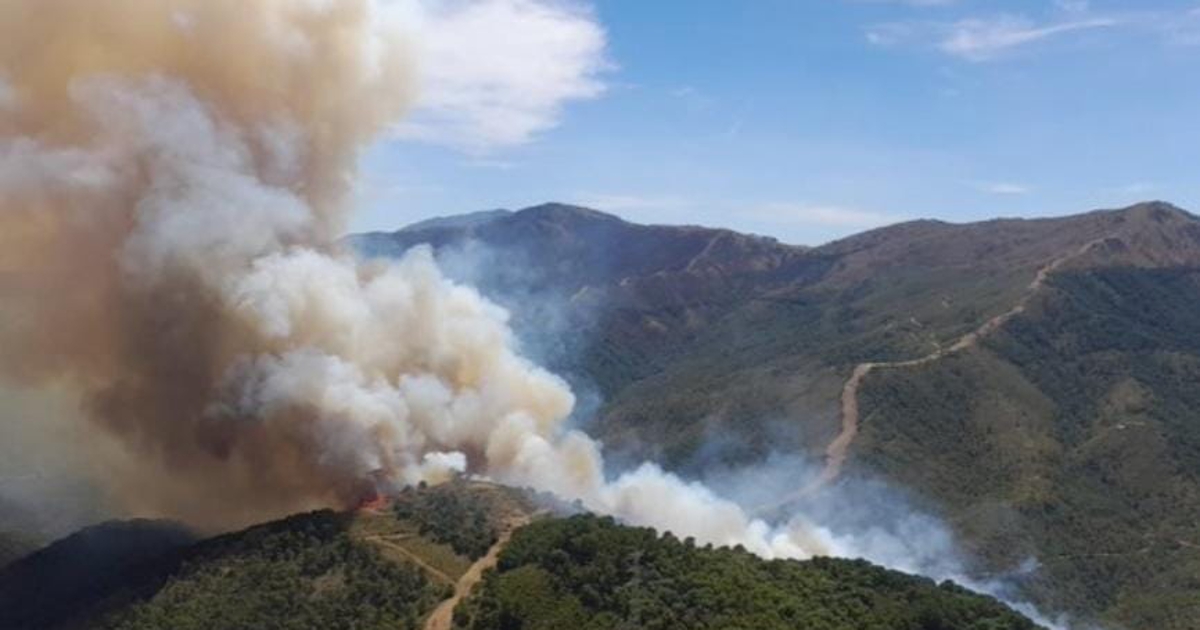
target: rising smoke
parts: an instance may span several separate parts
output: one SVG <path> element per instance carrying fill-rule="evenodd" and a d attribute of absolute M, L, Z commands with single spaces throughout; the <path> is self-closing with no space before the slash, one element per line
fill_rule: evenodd
<path fill-rule="evenodd" d="M 316 505 L 351 505 L 380 486 L 439 479 L 457 465 L 505 481 L 543 487 L 613 513 L 723 543 L 742 542 L 764 553 L 806 554 L 810 551 L 746 518 L 735 505 L 648 466 L 607 484 L 598 448 L 587 436 L 560 428 L 575 402 L 565 383 L 515 353 L 504 311 L 442 277 L 427 251 L 415 251 L 396 263 L 363 265 L 337 248 L 357 152 L 401 115 L 411 90 L 407 58 L 379 7 L 366 1 L 122 0 L 101 6 L 86 0 L 6 3 L 0 49 L 9 99 L 2 125 L 0 204 L 3 208 L 3 368 L 8 378 L 32 385 L 63 381 L 79 391 L 91 426 L 118 437 L 125 453 L 108 480 L 130 508 L 221 528 Z"/>
<path fill-rule="evenodd" d="M 315 505 L 351 505 L 379 486 L 438 479 L 454 464 L 502 480 L 551 490 L 606 512 L 720 543 L 741 543 L 763 554 L 801 556 L 830 550 L 811 537 L 772 529 L 698 485 L 686 484 L 649 464 L 607 483 L 598 446 L 583 433 L 562 430 L 575 400 L 563 381 L 517 355 L 504 311 L 442 276 L 428 251 L 416 250 L 395 263 L 362 265 L 336 248 L 357 151 L 401 115 L 409 92 L 407 59 L 377 7 L 365 0 L 240 2 L 206 0 L 93 2 L 89 0 L 7 3 L 0 50 L 12 103 L 4 115 L 0 191 L 3 215 L 4 371 L 12 380 L 68 382 L 80 391 L 91 423 L 121 440 L 128 459 L 111 481 L 133 508 L 220 527 Z"/>
<path fill-rule="evenodd" d="M 576 401 L 566 383 L 517 354 L 505 311 L 441 274 L 429 250 L 415 249 L 396 262 L 361 263 L 339 247 L 358 152 L 402 117 L 414 89 L 412 65 L 384 7 L 367 0 L 15 0 L 0 5 L 0 374 L 10 386 L 70 389 L 84 410 L 76 440 L 119 445 L 96 453 L 107 489 L 131 513 L 176 517 L 203 528 L 222 529 L 317 506 L 351 506 L 373 492 L 466 471 L 580 500 L 589 508 L 714 544 L 740 544 L 762 556 L 883 555 L 883 541 L 839 533 L 801 513 L 774 525 L 751 517 L 736 503 L 648 464 L 608 479 L 597 443 L 564 425 Z"/>

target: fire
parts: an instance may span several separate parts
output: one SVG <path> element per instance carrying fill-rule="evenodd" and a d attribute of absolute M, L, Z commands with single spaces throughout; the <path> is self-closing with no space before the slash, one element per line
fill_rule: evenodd
<path fill-rule="evenodd" d="M 356 510 L 362 512 L 382 513 L 391 505 L 391 498 L 381 492 L 375 491 L 361 500 Z"/>

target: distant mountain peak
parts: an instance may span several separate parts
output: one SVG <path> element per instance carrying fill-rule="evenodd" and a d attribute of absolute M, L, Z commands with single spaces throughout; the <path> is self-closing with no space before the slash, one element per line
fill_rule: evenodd
<path fill-rule="evenodd" d="M 566 220 L 587 220 L 611 222 L 624 222 L 624 220 L 617 216 L 581 206 L 556 202 L 548 202 L 520 210 L 513 214 L 519 218 L 532 218 L 557 221 Z"/>
<path fill-rule="evenodd" d="M 1117 211 L 1124 218 L 1137 221 L 1148 221 L 1159 224 L 1196 221 L 1197 217 L 1182 209 L 1168 202 L 1158 200 L 1139 203 Z"/>
<path fill-rule="evenodd" d="M 466 228 L 486 223 L 512 215 L 512 211 L 505 209 L 492 209 L 451 216 L 429 218 L 403 227 L 400 231 L 405 232 L 416 232 L 434 229 L 445 229 Z"/>

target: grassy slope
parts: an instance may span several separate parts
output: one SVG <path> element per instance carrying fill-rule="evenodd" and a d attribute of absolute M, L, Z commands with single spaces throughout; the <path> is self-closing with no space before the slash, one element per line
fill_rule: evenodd
<path fill-rule="evenodd" d="M 942 585 L 876 567 L 864 562 L 823 559 L 804 562 L 762 560 L 742 550 L 702 548 L 668 535 L 661 537 L 652 530 L 619 526 L 610 520 L 587 515 L 537 522 L 518 531 L 502 555 L 497 570 L 486 577 L 482 587 L 455 612 L 456 626 L 473 630 L 520 628 L 532 630 L 641 628 L 650 630 L 705 629 L 916 630 L 1013 630 L 1034 628 L 1033 624 L 993 600 L 967 592 L 950 584 Z"/>
<path fill-rule="evenodd" d="M 1200 612 L 1200 386 L 1200 270 L 1115 268 L 1062 274 L 1052 281 L 1053 291 L 986 344 L 985 349 L 912 370 L 880 373 L 864 390 L 866 417 L 858 448 L 860 462 L 950 505 L 962 531 L 994 566 L 1013 567 L 1033 554 L 1044 564 L 1034 590 L 1055 606 L 1094 611 L 1131 628 L 1191 628 Z M 954 436 L 954 447 L 949 449 L 945 436 Z"/>

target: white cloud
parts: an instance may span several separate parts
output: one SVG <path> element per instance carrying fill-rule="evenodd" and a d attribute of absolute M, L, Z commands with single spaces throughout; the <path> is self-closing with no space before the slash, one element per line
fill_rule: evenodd
<path fill-rule="evenodd" d="M 397 0 L 386 5 L 412 40 L 420 82 L 417 103 L 410 117 L 394 129 L 397 137 L 454 147 L 477 155 L 502 146 L 521 144 L 558 123 L 564 103 L 597 97 L 606 89 L 600 75 L 610 67 L 606 59 L 606 34 L 590 9 L 567 0 L 475 0 L 467 2 L 447 2 L 443 0 Z"/>
<path fill-rule="evenodd" d="M 1031 189 L 1027 186 L 1020 184 L 1008 182 L 997 182 L 993 183 L 988 183 L 980 185 L 980 189 L 984 192 L 997 195 L 1022 195 L 1030 193 Z"/>
<path fill-rule="evenodd" d="M 943 52 L 972 61 L 986 61 L 1012 49 L 1067 33 L 1116 26 L 1119 22 L 1110 18 L 1094 18 L 1039 25 L 1035 24 L 1024 18 L 1009 16 L 988 19 L 968 19 L 957 22 L 951 27 L 949 35 L 938 46 Z"/>
<path fill-rule="evenodd" d="M 946 54 L 973 62 L 980 62 L 995 59 L 1011 51 L 1053 38 L 1091 30 L 1121 26 L 1132 26 L 1127 15 L 1120 17 L 1092 15 L 1089 3 L 1084 0 L 1055 0 L 1057 19 L 1036 21 L 1020 15 L 1000 15 L 988 17 L 969 17 L 956 21 L 901 21 L 871 25 L 864 30 L 867 41 L 875 46 L 931 46 Z"/>
<path fill-rule="evenodd" d="M 803 225 L 842 228 L 872 228 L 895 223 L 905 219 L 894 215 L 834 205 L 806 204 L 799 203 L 774 202 L 755 206 L 749 209 L 748 213 L 760 221 L 790 225 Z"/>
<path fill-rule="evenodd" d="M 893 22 L 873 25 L 867 28 L 865 34 L 867 40 L 870 44 L 883 47 L 887 47 L 905 44 L 917 39 L 921 32 L 925 30 L 924 25 L 906 22 Z"/>

